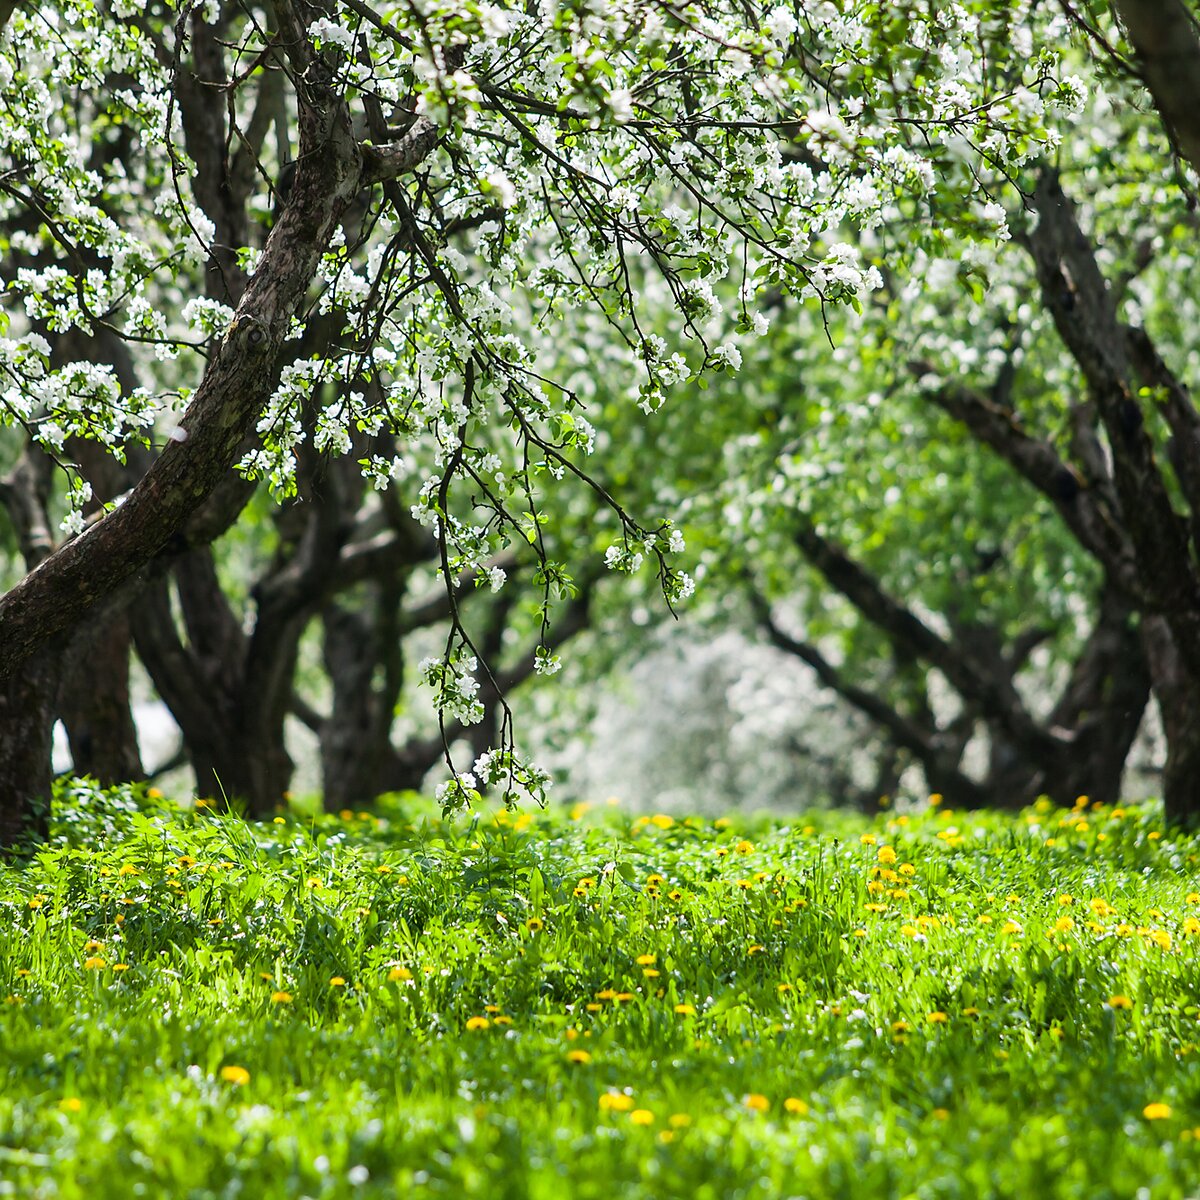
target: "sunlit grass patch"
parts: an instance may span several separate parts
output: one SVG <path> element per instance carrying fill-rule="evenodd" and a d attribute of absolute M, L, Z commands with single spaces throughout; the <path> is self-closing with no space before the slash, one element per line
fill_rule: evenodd
<path fill-rule="evenodd" d="M 607 806 L 573 814 L 485 814 L 447 826 L 418 804 L 262 825 L 123 793 L 103 797 L 73 784 L 54 843 L 24 867 L 0 867 L 0 1065 L 0 1195 L 196 1195 L 389 1195 L 422 1187 L 444 1195 L 583 1196 L 964 1195 L 1183 1195 L 1200 1167 L 1200 995 L 1197 842 L 1167 835 L 1143 809 L 1034 810 L 1016 817 L 946 812 L 944 804 L 866 820 L 827 812 L 788 826 L 761 820 L 632 819 Z"/>

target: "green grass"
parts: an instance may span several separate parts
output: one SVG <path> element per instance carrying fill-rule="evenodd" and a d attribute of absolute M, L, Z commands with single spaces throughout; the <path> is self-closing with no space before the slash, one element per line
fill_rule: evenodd
<path fill-rule="evenodd" d="M 926 811 L 874 821 L 823 813 L 793 823 L 633 820 L 601 805 L 586 814 L 487 815 L 446 825 L 415 802 L 370 816 L 253 825 L 125 792 L 105 796 L 77 783 L 60 798 L 55 842 L 30 863 L 0 869 L 0 1196 L 30 1197 L 307 1197 L 404 1195 L 566 1198 L 983 1197 L 1185 1197 L 1200 1176 L 1199 842 L 1162 835 L 1151 810 L 1047 811 L 1008 817 Z"/>

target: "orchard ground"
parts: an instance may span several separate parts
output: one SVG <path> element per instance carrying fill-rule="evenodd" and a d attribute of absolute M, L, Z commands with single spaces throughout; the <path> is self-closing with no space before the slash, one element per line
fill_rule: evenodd
<path fill-rule="evenodd" d="M 0 1196 L 329 1197 L 336 1196 L 641 1197 L 1186 1197 L 1200 1176 L 1200 842 L 1163 831 L 1156 807 L 1037 809 L 1015 816 L 949 813 L 934 805 L 874 819 L 818 812 L 785 824 L 745 819 L 632 818 L 613 808 L 482 814 L 445 824 L 415 798 L 366 813 L 248 825 L 202 804 L 193 809 L 128 790 L 105 794 L 75 782 L 60 793 L 53 842 L 30 861 L 0 868 Z"/>

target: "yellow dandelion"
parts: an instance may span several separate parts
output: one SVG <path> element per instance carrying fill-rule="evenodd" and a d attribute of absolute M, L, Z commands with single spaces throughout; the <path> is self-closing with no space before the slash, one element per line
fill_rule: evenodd
<path fill-rule="evenodd" d="M 1145 1119 L 1151 1121 L 1166 1119 L 1172 1115 L 1172 1109 L 1168 1104 L 1161 1102 L 1153 1102 L 1144 1106 L 1142 1115 Z"/>
<path fill-rule="evenodd" d="M 578 1065 L 586 1065 L 592 1061 L 592 1056 L 588 1051 L 580 1049 L 575 1049 L 568 1052 L 566 1056 L 568 1062 Z"/>
<path fill-rule="evenodd" d="M 233 1065 L 228 1065 L 221 1068 L 220 1073 L 220 1079 L 235 1086 L 243 1086 L 250 1081 L 250 1073 L 245 1067 Z"/>
<path fill-rule="evenodd" d="M 744 855 L 752 853 L 755 848 L 752 842 L 742 839 L 737 842 L 734 848 L 737 853 Z"/>
<path fill-rule="evenodd" d="M 286 1005 L 292 1003 L 294 998 L 292 994 L 283 990 L 273 991 L 270 998 L 273 1003 L 281 1005 Z"/>
<path fill-rule="evenodd" d="M 675 1005 L 673 1010 L 676 1014 L 683 1015 L 695 1015 L 697 1010 L 692 1004 L 680 1003 Z"/>
<path fill-rule="evenodd" d="M 598 1101 L 599 1108 L 603 1111 L 628 1112 L 634 1108 L 634 1099 L 629 1095 L 623 1092 L 609 1091 L 600 1095 Z"/>
<path fill-rule="evenodd" d="M 1108 1007 L 1112 1009 L 1132 1009 L 1132 1002 L 1130 998 L 1122 994 L 1118 994 L 1110 997 L 1107 1003 Z"/>
<path fill-rule="evenodd" d="M 480 1016 L 473 1016 L 466 1021 L 466 1029 L 469 1031 L 480 1031 L 488 1029 L 491 1023 L 487 1018 Z"/>
<path fill-rule="evenodd" d="M 794 1097 L 789 1097 L 784 1100 L 783 1105 L 786 1112 L 793 1115 L 806 1115 L 810 1110 L 809 1106 L 804 1100 Z"/>
<path fill-rule="evenodd" d="M 331 987 L 338 988 L 346 986 L 346 978 L 339 976 L 332 976 L 329 982 Z"/>
<path fill-rule="evenodd" d="M 636 957 L 636 963 L 641 966 L 652 966 L 657 962 L 656 955 L 646 953 Z"/>
<path fill-rule="evenodd" d="M 764 1113 L 770 1109 L 770 1101 L 765 1095 L 757 1093 L 752 1093 L 745 1096 L 743 1102 L 745 1107 L 755 1112 Z"/>
<path fill-rule="evenodd" d="M 651 1111 L 644 1109 L 634 1109 L 630 1114 L 630 1121 L 634 1124 L 642 1126 L 648 1126 L 654 1123 L 655 1118 Z"/>
<path fill-rule="evenodd" d="M 411 971 L 403 966 L 395 966 L 389 970 L 387 977 L 388 982 L 407 981 L 414 979 Z"/>
<path fill-rule="evenodd" d="M 877 861 L 882 864 L 887 865 L 894 864 L 897 860 L 897 856 L 895 851 L 891 846 L 886 845 L 879 847 L 877 853 Z"/>
<path fill-rule="evenodd" d="M 107 965 L 106 960 L 98 956 L 92 956 L 85 959 L 82 967 L 86 970 L 101 970 Z"/>
<path fill-rule="evenodd" d="M 927 1014 L 927 1021 L 932 1024 L 942 1024 L 948 1022 L 948 1017 L 946 1013 L 941 1011 L 934 1011 Z"/>

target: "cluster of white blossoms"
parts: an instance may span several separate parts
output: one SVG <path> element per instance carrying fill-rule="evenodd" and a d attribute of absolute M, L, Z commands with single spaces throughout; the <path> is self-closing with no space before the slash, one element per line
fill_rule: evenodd
<path fill-rule="evenodd" d="M 484 709 L 478 698 L 480 684 L 474 674 L 479 668 L 478 659 L 461 645 L 441 658 L 428 657 L 419 662 L 418 673 L 422 680 L 436 692 L 438 710 L 466 725 L 476 724 L 484 717 Z"/>

